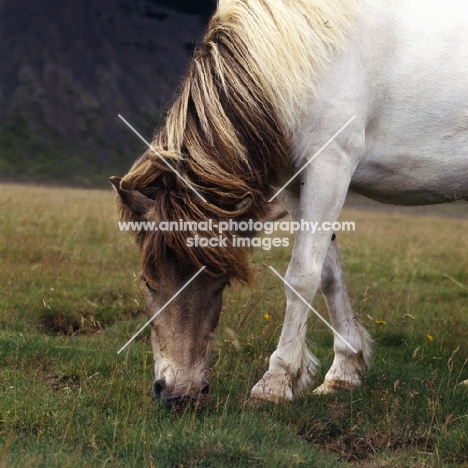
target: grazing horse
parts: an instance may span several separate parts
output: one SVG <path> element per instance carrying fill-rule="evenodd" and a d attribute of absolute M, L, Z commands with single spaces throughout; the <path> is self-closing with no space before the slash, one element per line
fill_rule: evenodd
<path fill-rule="evenodd" d="M 406 205 L 433 204 L 468 198 L 468 7 L 460 0 L 221 0 L 201 42 L 197 45 L 186 77 L 162 127 L 153 138 L 152 147 L 137 160 L 123 179 L 111 178 L 118 195 L 121 219 L 129 221 L 269 220 L 273 202 L 279 200 L 295 220 L 336 222 L 349 189 L 384 203 Z M 248 253 L 233 244 L 234 232 L 226 233 L 226 246 L 190 248 L 187 241 L 190 231 L 138 231 L 137 238 L 142 250 L 142 276 L 146 283 L 147 314 L 150 318 L 173 297 L 169 305 L 152 321 L 151 334 L 156 376 L 153 393 L 163 402 L 203 401 L 209 389 L 206 374 L 225 287 L 232 280 L 249 281 Z M 303 392 L 317 373 L 317 361 L 304 344 L 309 310 L 302 298 L 311 303 L 319 287 L 325 297 L 334 333 L 335 359 L 317 393 L 360 385 L 360 372 L 369 364 L 371 339 L 354 317 L 343 280 L 337 241 L 325 230 L 297 232 L 291 258 L 285 277 L 287 305 L 281 336 L 263 377 L 252 389 L 251 397 L 271 401 L 291 400 Z M 354 120 L 330 142 L 332 135 L 354 116 Z M 214 228 L 204 233 L 205 237 L 218 237 Z M 202 267 L 206 267 L 181 291 Z"/>

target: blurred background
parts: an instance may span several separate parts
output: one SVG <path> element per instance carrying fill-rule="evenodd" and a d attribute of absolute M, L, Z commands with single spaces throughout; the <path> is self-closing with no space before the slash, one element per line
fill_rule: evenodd
<path fill-rule="evenodd" d="M 89 187 L 105 187 L 109 175 L 123 175 L 144 148 L 144 144 L 117 118 L 120 113 L 149 140 L 169 106 L 186 68 L 194 46 L 201 36 L 216 5 L 216 0 L 83 0 L 78 2 L 70 0 L 21 1 L 1 0 L 0 5 L 0 181 L 44 183 Z"/>

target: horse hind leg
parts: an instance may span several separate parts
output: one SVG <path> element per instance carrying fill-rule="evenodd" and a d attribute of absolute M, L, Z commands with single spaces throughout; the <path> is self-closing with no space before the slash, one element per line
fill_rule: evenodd
<path fill-rule="evenodd" d="M 371 359 L 372 340 L 369 334 L 357 321 L 354 317 L 344 282 L 342 265 L 335 235 L 333 239 L 328 250 L 321 277 L 321 289 L 326 302 L 331 322 L 334 329 L 334 347 L 335 355 L 333 363 L 326 375 L 324 381 L 313 393 L 320 394 L 331 393 L 340 388 L 351 389 L 361 384 L 360 373 L 369 367 Z"/>

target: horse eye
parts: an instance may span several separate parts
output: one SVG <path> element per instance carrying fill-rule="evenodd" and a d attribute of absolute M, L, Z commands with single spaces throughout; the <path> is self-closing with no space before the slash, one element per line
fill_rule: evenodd
<path fill-rule="evenodd" d="M 148 282 L 147 281 L 143 281 L 145 282 L 145 286 L 147 290 L 148 291 L 152 293 L 156 293 L 156 290 L 150 286 Z"/>

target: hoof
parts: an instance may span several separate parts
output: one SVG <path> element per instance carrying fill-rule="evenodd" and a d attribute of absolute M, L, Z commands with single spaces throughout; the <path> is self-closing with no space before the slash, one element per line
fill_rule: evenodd
<path fill-rule="evenodd" d="M 348 382 L 344 381 L 325 381 L 313 391 L 313 394 L 320 395 L 335 393 L 340 390 L 344 390 L 351 391 L 359 385 L 354 385 Z"/>
<path fill-rule="evenodd" d="M 280 377 L 276 376 L 268 371 L 258 383 L 252 388 L 251 395 L 251 399 L 253 399 L 277 403 L 285 401 L 292 401 L 293 397 L 291 380 L 284 376 Z"/>

